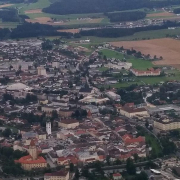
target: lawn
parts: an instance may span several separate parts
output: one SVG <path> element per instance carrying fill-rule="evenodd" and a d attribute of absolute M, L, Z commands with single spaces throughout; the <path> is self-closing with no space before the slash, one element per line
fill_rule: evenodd
<path fill-rule="evenodd" d="M 104 71 L 108 70 L 108 68 L 106 67 L 100 67 L 99 70 L 103 72 Z"/>
<path fill-rule="evenodd" d="M 147 143 L 150 144 L 151 148 L 152 146 L 152 150 L 157 156 L 161 153 L 162 153 L 161 147 L 160 146 L 158 142 L 152 135 L 146 134 L 145 137 Z"/>
<path fill-rule="evenodd" d="M 35 3 L 25 4 L 26 3 L 15 4 L 14 7 L 17 7 L 19 9 L 19 13 L 21 14 L 25 14 L 23 13 L 28 10 L 38 9 L 42 9 L 49 6 L 51 4 L 49 0 L 39 0 Z"/>
<path fill-rule="evenodd" d="M 126 61 L 132 63 L 132 67 L 136 69 L 143 70 L 147 70 L 145 69 L 149 68 L 153 67 L 153 64 L 149 61 L 144 60 L 135 58 L 136 57 L 130 56 L 126 56 L 128 55 L 124 56 L 122 53 L 118 53 L 118 52 L 106 49 L 102 49 L 104 50 L 101 50 L 102 54 L 106 56 L 108 58 L 115 58 L 120 60 L 124 58 L 125 57 L 126 57 Z"/>
<path fill-rule="evenodd" d="M 120 60 L 124 58 L 124 55 L 120 53 L 107 49 L 104 49 L 99 52 L 103 52 L 101 53 L 106 56 L 108 58 L 115 58 Z"/>

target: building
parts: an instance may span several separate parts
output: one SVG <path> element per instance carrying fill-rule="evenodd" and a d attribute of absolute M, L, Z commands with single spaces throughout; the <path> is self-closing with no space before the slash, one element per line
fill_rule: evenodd
<path fill-rule="evenodd" d="M 160 119 L 154 120 L 154 128 L 155 128 L 161 131 L 168 131 L 178 129 L 180 129 L 180 121 L 176 120 L 168 119 L 169 118 L 165 119 Z"/>
<path fill-rule="evenodd" d="M 161 70 L 159 69 L 155 69 L 151 68 L 151 69 L 145 71 L 141 70 L 131 69 L 130 71 L 136 76 L 159 76 L 161 74 Z"/>
<path fill-rule="evenodd" d="M 59 114 L 62 118 L 63 117 L 67 118 L 72 116 L 73 112 L 74 111 L 69 110 L 61 109 L 59 110 Z"/>
<path fill-rule="evenodd" d="M 31 171 L 29 170 L 36 169 L 40 169 L 45 168 L 47 167 L 47 163 L 45 159 L 43 157 L 39 156 L 38 155 L 37 147 L 36 146 L 34 141 L 32 139 L 29 146 L 29 148 L 27 150 L 29 154 L 29 155 L 23 157 L 18 160 L 15 160 L 15 163 L 20 163 L 23 169 L 26 170 Z"/>
<path fill-rule="evenodd" d="M 66 171 L 61 170 L 61 171 L 50 173 L 46 173 L 44 176 L 44 180 L 69 180 L 70 179 L 69 174 L 69 173 L 70 172 Z"/>
<path fill-rule="evenodd" d="M 113 175 L 113 180 L 121 180 L 122 179 L 122 175 L 120 173 L 116 173 L 114 174 Z"/>
<path fill-rule="evenodd" d="M 52 67 L 57 68 L 61 67 L 60 66 L 60 63 L 57 61 L 53 61 L 52 63 Z"/>
<path fill-rule="evenodd" d="M 37 66 L 38 72 L 39 77 L 40 75 L 45 76 L 47 76 L 46 69 L 42 66 L 38 67 Z"/>
<path fill-rule="evenodd" d="M 77 120 L 73 119 L 65 119 L 61 120 L 59 123 L 58 121 L 58 126 L 61 127 L 68 129 L 73 129 L 79 126 L 79 122 Z"/>
<path fill-rule="evenodd" d="M 120 109 L 120 113 L 125 116 L 129 118 L 136 116 L 149 116 L 148 111 L 144 108 L 135 108 L 123 107 Z"/>
<path fill-rule="evenodd" d="M 46 122 L 46 131 L 48 135 L 51 135 L 51 122 Z"/>
<path fill-rule="evenodd" d="M 121 100 L 121 96 L 111 91 L 107 91 L 109 92 L 106 92 L 106 95 L 111 99 L 116 101 L 120 101 Z"/>
<path fill-rule="evenodd" d="M 121 70 L 122 69 L 130 69 L 132 67 L 132 63 L 122 62 L 120 62 L 115 64 L 113 63 L 109 63 L 104 65 L 104 67 L 108 67 L 109 68 Z"/>

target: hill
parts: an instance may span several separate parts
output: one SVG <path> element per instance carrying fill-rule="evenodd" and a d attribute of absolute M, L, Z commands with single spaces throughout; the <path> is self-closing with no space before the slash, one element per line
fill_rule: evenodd
<path fill-rule="evenodd" d="M 110 0 L 112 1 L 106 0 L 63 0 L 59 1 L 54 3 L 53 3 L 48 7 L 43 9 L 44 12 L 48 13 L 64 15 L 67 14 L 75 14 L 94 13 L 100 13 L 118 11 L 129 10 L 133 9 L 146 8 L 155 8 L 164 7 L 170 5 L 176 5 L 180 3 L 180 0 L 170 0 L 172 1 L 166 0 L 159 1 L 143 0 L 125 0 L 127 1 L 121 0 Z"/>

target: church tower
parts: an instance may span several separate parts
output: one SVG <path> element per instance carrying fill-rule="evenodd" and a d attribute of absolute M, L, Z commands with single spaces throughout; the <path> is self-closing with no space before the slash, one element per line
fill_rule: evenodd
<path fill-rule="evenodd" d="M 37 149 L 34 141 L 32 140 L 31 140 L 29 148 L 29 153 L 31 156 L 33 160 L 37 159 L 38 154 L 37 153 Z"/>

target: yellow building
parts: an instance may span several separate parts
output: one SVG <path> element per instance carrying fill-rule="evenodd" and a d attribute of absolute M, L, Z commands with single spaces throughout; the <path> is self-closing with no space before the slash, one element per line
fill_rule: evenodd
<path fill-rule="evenodd" d="M 139 115 L 144 116 L 149 116 L 149 115 L 146 109 L 144 108 L 136 108 L 122 107 L 120 110 L 120 114 L 121 114 L 129 118 Z"/>
<path fill-rule="evenodd" d="M 69 180 L 70 179 L 69 176 L 69 172 L 65 171 L 61 171 L 63 170 L 56 172 L 52 173 L 48 173 L 44 175 L 44 180 Z"/>
<path fill-rule="evenodd" d="M 59 123 L 58 121 L 58 126 L 61 127 L 68 129 L 73 129 L 79 126 L 79 122 L 77 120 L 71 119 L 65 119 L 61 120 Z"/>
<path fill-rule="evenodd" d="M 37 148 L 34 141 L 32 139 L 28 149 L 29 155 L 23 157 L 18 160 L 15 160 L 16 163 L 20 163 L 23 169 L 26 170 L 30 170 L 34 169 L 43 168 L 47 167 L 47 163 L 45 159 L 43 157 L 39 156 L 38 155 Z"/>
<path fill-rule="evenodd" d="M 180 129 L 180 121 L 174 121 L 169 119 L 166 119 L 162 120 L 155 120 L 154 123 L 154 128 L 156 128 L 163 131 L 167 131 L 171 130 Z"/>

